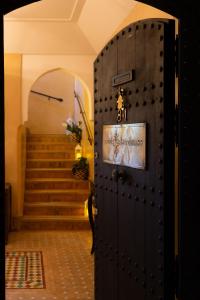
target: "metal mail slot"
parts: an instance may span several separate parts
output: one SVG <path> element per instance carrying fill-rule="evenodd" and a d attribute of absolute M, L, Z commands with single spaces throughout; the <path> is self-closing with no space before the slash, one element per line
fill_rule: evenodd
<path fill-rule="evenodd" d="M 132 71 L 129 71 L 116 75 L 112 78 L 112 86 L 115 86 L 124 84 L 133 80 L 134 80 L 135 70 L 130 70 Z"/>
<path fill-rule="evenodd" d="M 134 124 L 111 125 L 103 125 L 103 161 L 106 163 L 126 166 L 139 169 L 145 169 L 146 159 L 146 123 L 132 123 Z"/>

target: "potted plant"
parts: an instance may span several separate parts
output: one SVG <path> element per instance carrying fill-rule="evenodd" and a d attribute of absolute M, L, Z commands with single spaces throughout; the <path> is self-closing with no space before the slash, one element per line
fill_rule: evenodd
<path fill-rule="evenodd" d="M 72 174 L 75 176 L 80 179 L 87 180 L 89 175 L 89 166 L 88 159 L 85 157 L 81 156 L 76 162 L 75 161 L 72 167 Z"/>
<path fill-rule="evenodd" d="M 82 130 L 81 126 L 82 122 L 80 121 L 79 120 L 78 124 L 73 120 L 70 118 L 68 118 L 64 123 L 63 121 L 63 126 L 64 126 L 66 130 L 65 131 L 66 135 L 71 135 L 72 138 L 76 143 L 81 144 L 82 136 Z"/>

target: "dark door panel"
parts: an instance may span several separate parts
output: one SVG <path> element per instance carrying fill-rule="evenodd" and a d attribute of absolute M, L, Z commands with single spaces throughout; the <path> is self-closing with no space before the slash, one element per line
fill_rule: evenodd
<path fill-rule="evenodd" d="M 97 60 L 96 60 L 94 72 L 95 94 L 94 93 L 95 101 L 95 154 L 96 158 L 95 163 L 95 175 L 96 203 L 98 210 L 98 214 L 95 221 L 95 259 L 97 266 L 95 269 L 95 281 L 96 299 L 106 299 L 106 297 L 112 300 L 117 299 L 117 235 L 117 187 L 116 183 L 112 178 L 112 166 L 102 163 L 102 145 L 101 145 L 103 129 L 101 124 L 108 124 L 113 115 L 114 117 L 113 100 L 115 98 L 112 86 L 112 74 L 117 73 L 117 49 L 114 47 L 104 49 Z M 108 64 L 110 68 L 106 68 Z"/>
<path fill-rule="evenodd" d="M 131 299 L 144 300 L 163 299 L 170 300 L 174 298 L 173 276 L 174 266 L 174 236 L 172 231 L 174 224 L 174 141 L 173 137 L 174 93 L 174 22 L 169 20 L 148 19 L 132 24 L 116 35 L 107 45 L 100 54 L 95 62 L 95 170 L 96 201 L 98 212 L 96 220 L 95 283 L 96 288 L 95 297 L 99 299 L 127 300 Z M 112 164 L 103 161 L 103 129 L 105 125 L 137 124 L 142 123 L 146 124 L 146 144 L 145 167 L 141 169 Z M 122 88 L 127 117 L 117 121 L 117 101 Z M 110 141 L 112 145 L 110 149 L 116 149 L 117 156 L 123 141 L 116 145 L 115 137 L 111 135 Z"/>

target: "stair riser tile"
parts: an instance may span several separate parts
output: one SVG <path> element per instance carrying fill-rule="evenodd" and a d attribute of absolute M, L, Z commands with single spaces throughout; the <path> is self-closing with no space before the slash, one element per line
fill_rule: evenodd
<path fill-rule="evenodd" d="M 75 159 L 74 153 L 62 152 L 43 152 L 45 153 L 41 152 L 27 152 L 27 159 Z"/>
<path fill-rule="evenodd" d="M 88 188 L 88 182 L 86 181 L 87 182 L 82 181 L 78 182 L 74 181 L 75 182 L 26 182 L 25 186 L 27 190 L 28 189 L 81 189 Z"/>
<path fill-rule="evenodd" d="M 30 143 L 35 143 L 33 142 L 42 143 L 64 143 L 69 142 L 73 144 L 75 144 L 70 136 L 50 136 L 46 135 L 42 136 L 43 135 L 39 136 L 34 135 L 32 136 L 27 136 L 27 142 Z"/>
<path fill-rule="evenodd" d="M 88 222 L 79 222 L 61 221 L 46 221 L 38 222 L 26 221 L 22 221 L 21 228 L 21 229 L 26 230 L 86 230 L 90 229 L 90 226 Z"/>
<path fill-rule="evenodd" d="M 70 170 L 66 170 L 52 171 L 54 170 L 50 171 L 34 170 L 27 170 L 26 173 L 26 178 L 72 178 L 72 173 L 71 168 Z"/>
<path fill-rule="evenodd" d="M 25 202 L 55 202 L 53 201 L 60 202 L 58 201 L 65 202 L 71 202 L 71 201 L 75 202 L 79 202 L 83 203 L 88 197 L 88 193 L 76 194 L 26 194 L 25 192 Z"/>
<path fill-rule="evenodd" d="M 27 143 L 27 150 L 30 151 L 36 151 L 45 150 L 49 151 L 56 150 L 61 151 L 61 150 L 69 152 L 74 152 L 74 145 L 71 145 L 67 143 L 65 144 L 46 144 L 34 143 L 36 144 L 31 143 Z"/>
<path fill-rule="evenodd" d="M 27 168 L 71 168 L 73 164 L 73 161 L 59 161 L 61 162 L 57 161 L 27 161 Z"/>
<path fill-rule="evenodd" d="M 54 215 L 71 216 L 84 216 L 84 208 L 63 207 L 26 207 L 25 205 L 24 210 L 24 214 L 27 215 Z"/>

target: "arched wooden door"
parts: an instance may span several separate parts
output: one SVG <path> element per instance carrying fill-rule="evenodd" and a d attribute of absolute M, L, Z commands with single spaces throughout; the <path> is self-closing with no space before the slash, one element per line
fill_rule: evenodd
<path fill-rule="evenodd" d="M 174 147 L 175 75 L 174 55 L 175 41 L 175 34 L 174 21 L 165 19 L 147 19 L 130 25 L 115 36 L 105 47 L 94 62 L 94 68 L 95 130 L 95 199 L 97 210 L 95 218 L 95 300 L 151 300 L 174 299 Z"/>

